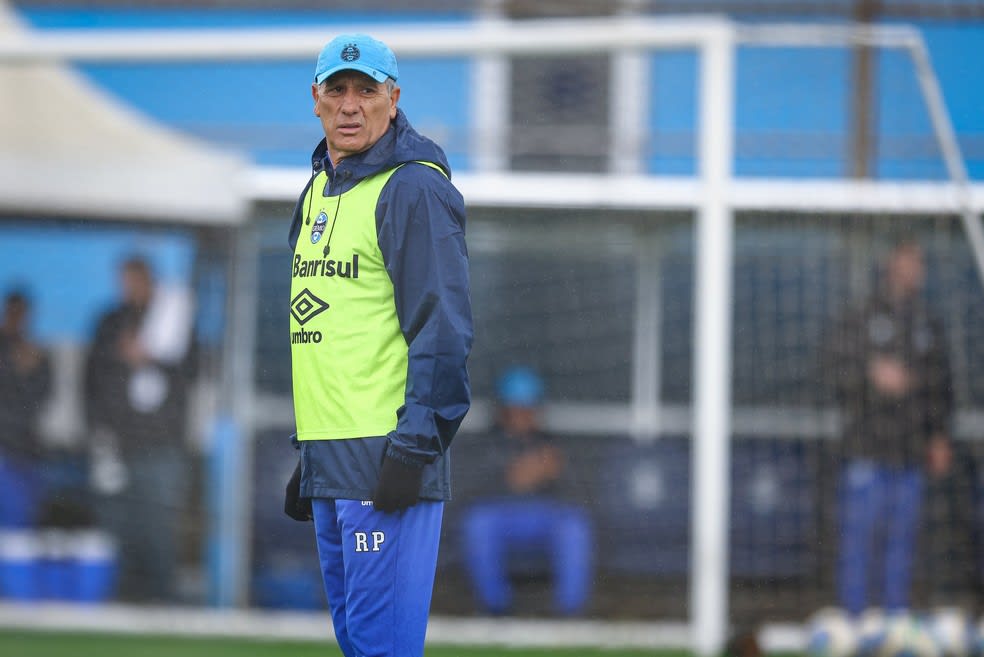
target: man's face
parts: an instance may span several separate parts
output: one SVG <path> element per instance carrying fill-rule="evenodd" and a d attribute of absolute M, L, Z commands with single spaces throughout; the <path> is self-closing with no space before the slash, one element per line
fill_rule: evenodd
<path fill-rule="evenodd" d="M 500 409 L 500 422 L 503 428 L 509 433 L 514 435 L 523 436 L 533 433 L 538 429 L 539 424 L 538 409 L 531 407 L 504 405 Z"/>
<path fill-rule="evenodd" d="M 367 150 L 381 138 L 388 128 L 391 121 L 396 115 L 400 89 L 396 87 L 390 94 L 385 83 L 378 83 L 367 75 L 357 71 L 341 71 L 328 78 L 321 84 L 312 84 L 312 96 L 315 103 L 314 112 L 320 119 L 327 141 L 329 154 L 334 165 L 346 157 Z"/>
<path fill-rule="evenodd" d="M 4 310 L 3 325 L 8 332 L 16 334 L 22 333 L 27 322 L 28 314 L 28 307 L 25 302 L 18 300 L 11 300 L 6 303 Z"/>
<path fill-rule="evenodd" d="M 125 267 L 122 273 L 122 280 L 123 296 L 126 302 L 140 306 L 144 306 L 148 304 L 153 291 L 153 284 L 148 271 L 138 267 Z"/>
<path fill-rule="evenodd" d="M 925 276 L 925 266 L 922 251 L 915 245 L 904 245 L 896 250 L 892 255 L 889 261 L 888 271 L 890 284 L 897 293 L 903 296 L 910 296 L 918 292 L 922 287 Z"/>

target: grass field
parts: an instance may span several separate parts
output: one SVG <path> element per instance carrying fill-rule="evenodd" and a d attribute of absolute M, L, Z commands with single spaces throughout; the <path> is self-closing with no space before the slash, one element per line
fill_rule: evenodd
<path fill-rule="evenodd" d="M 0 655 L 12 657 L 311 657 L 341 657 L 341 653 L 332 642 L 297 642 L 204 638 L 183 638 L 159 636 L 97 634 L 87 633 L 62 633 L 0 630 Z M 426 651 L 427 657 L 580 657 L 689 657 L 689 653 L 678 651 L 602 650 L 580 648 L 562 649 L 517 649 L 494 647 L 433 646 Z"/>

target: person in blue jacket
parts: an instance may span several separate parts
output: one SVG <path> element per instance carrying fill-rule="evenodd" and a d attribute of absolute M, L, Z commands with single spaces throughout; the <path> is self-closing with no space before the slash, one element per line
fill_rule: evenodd
<path fill-rule="evenodd" d="M 450 496 L 448 449 L 471 403 L 466 361 L 473 341 L 463 198 L 450 181 L 450 169 L 441 147 L 415 131 L 397 105 L 401 94 L 396 57 L 385 44 L 364 34 L 349 34 L 336 37 L 321 50 L 311 94 L 325 137 L 313 154 L 313 174 L 295 208 L 289 233 L 292 255 L 289 316 L 298 465 L 286 488 L 285 513 L 299 521 L 313 519 L 321 568 L 337 641 L 345 656 L 422 655 L 437 559 L 444 503 Z"/>

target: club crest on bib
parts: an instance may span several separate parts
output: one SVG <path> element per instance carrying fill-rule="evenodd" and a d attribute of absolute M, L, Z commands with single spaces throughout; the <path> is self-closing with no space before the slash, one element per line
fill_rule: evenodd
<path fill-rule="evenodd" d="M 310 239 L 312 244 L 317 244 L 322 237 L 326 227 L 327 221 L 327 214 L 322 210 L 317 217 L 312 227 Z"/>

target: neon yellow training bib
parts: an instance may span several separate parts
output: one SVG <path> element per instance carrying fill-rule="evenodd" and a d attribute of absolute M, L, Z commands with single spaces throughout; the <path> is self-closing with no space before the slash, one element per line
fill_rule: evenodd
<path fill-rule="evenodd" d="M 397 427 L 397 410 L 404 404 L 407 378 L 408 347 L 400 327 L 394 300 L 394 290 L 378 245 L 375 211 L 381 190 L 397 168 L 366 178 L 341 196 L 325 197 L 320 193 L 328 179 L 324 171 L 315 178 L 303 202 L 307 212 L 293 253 L 290 313 L 293 395 L 298 440 L 333 440 L 387 435 Z"/>

